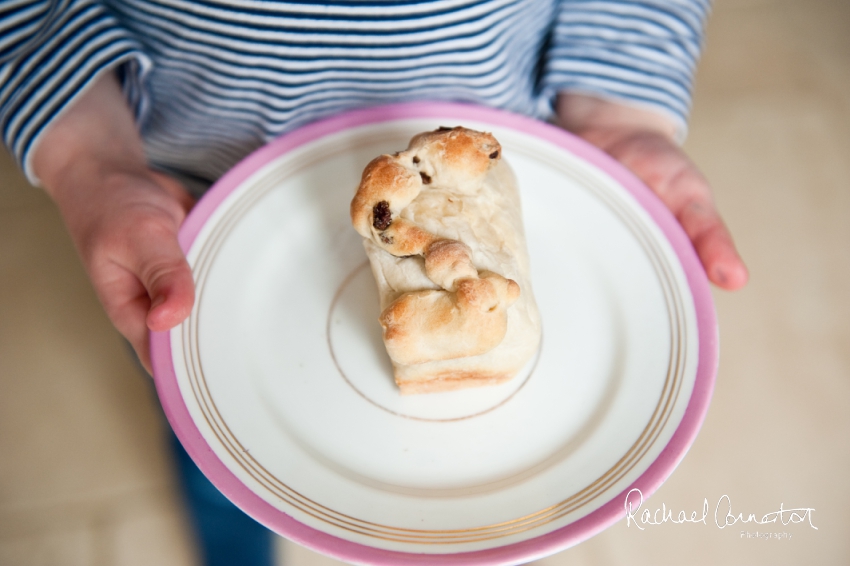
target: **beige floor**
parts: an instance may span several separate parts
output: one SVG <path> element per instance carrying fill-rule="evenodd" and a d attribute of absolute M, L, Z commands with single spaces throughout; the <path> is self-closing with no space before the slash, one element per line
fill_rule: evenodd
<path fill-rule="evenodd" d="M 721 364 L 713 403 L 701 434 L 680 467 L 650 501 L 650 509 L 700 510 L 705 498 L 713 510 L 721 496 L 728 495 L 736 512 L 763 514 L 785 507 L 814 507 L 814 525 L 733 526 L 663 524 L 640 531 L 622 521 L 584 544 L 537 562 L 540 566 L 642 564 L 850 564 L 850 321 L 850 3 L 839 0 L 720 0 L 716 6 L 698 79 L 691 134 L 686 146 L 715 186 L 717 199 L 752 270 L 751 284 L 738 294 L 715 292 L 722 342 Z M 102 313 L 52 205 L 39 191 L 29 188 L 3 155 L 0 166 L 0 566 L 189 565 L 194 559 L 163 445 L 164 433 L 150 388 L 128 358 L 122 342 Z M 282 541 L 279 552 L 290 566 L 315 566 L 338 563 Z M 741 539 L 741 530 L 791 534 L 791 540 Z"/>

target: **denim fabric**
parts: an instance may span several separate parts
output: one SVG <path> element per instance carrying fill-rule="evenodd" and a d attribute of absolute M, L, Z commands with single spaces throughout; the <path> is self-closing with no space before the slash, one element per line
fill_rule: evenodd
<path fill-rule="evenodd" d="M 182 487 L 190 517 L 194 526 L 203 566 L 274 566 L 273 548 L 274 534 L 241 511 L 223 495 L 204 475 L 197 467 L 173 433 L 171 433 L 171 442 L 180 483 Z"/>
<path fill-rule="evenodd" d="M 167 424 L 173 459 L 184 501 L 193 527 L 202 566 L 271 566 L 275 564 L 273 548 L 275 535 L 245 514 L 232 503 L 207 479 L 184 449 L 174 433 Z M 129 342 L 125 342 L 127 349 L 142 375 L 146 376 L 151 387 L 150 392 L 155 396 L 154 384 Z M 165 423 L 165 414 L 160 413 Z M 157 398 L 156 405 L 160 406 Z"/>

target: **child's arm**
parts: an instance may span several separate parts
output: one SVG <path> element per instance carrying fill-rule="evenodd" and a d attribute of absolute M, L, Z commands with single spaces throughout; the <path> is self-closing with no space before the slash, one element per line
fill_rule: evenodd
<path fill-rule="evenodd" d="M 178 182 L 148 168 L 140 136 L 115 75 L 108 73 L 97 80 L 43 135 L 33 155 L 33 170 L 57 205 L 108 316 L 120 332 L 130 341 L 146 368 L 150 369 L 148 330 L 164 331 L 178 324 L 188 316 L 194 301 L 194 287 L 191 271 L 177 242 L 177 231 L 193 201 Z"/>
<path fill-rule="evenodd" d="M 693 244 L 710 280 L 722 288 L 733 290 L 744 286 L 748 278 L 748 272 L 736 250 L 731 237 L 716 209 L 708 183 L 675 141 L 676 124 L 661 113 L 578 94 L 561 94 L 557 104 L 557 114 L 561 125 L 609 153 L 643 180 L 660 198 L 680 222 Z"/>

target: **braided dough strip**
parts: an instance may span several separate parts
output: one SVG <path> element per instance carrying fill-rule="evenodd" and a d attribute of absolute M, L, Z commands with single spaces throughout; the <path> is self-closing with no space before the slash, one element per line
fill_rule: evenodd
<path fill-rule="evenodd" d="M 539 318 L 528 281 L 528 267 L 515 182 L 508 166 L 500 161 L 501 147 L 492 135 L 457 127 L 416 135 L 406 151 L 377 157 L 366 168 L 351 207 L 352 224 L 362 236 L 381 294 L 384 342 L 394 366 L 396 380 L 403 393 L 436 391 L 499 382 L 514 376 L 537 349 L 540 335 Z"/>

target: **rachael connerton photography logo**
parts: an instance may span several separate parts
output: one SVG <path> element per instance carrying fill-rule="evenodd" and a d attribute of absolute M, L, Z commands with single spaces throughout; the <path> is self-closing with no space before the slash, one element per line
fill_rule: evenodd
<path fill-rule="evenodd" d="M 674 514 L 673 509 L 668 509 L 664 503 L 653 511 L 642 509 L 644 501 L 643 494 L 637 487 L 628 492 L 624 502 L 627 526 L 631 527 L 633 522 L 638 529 L 643 530 L 649 525 L 694 523 L 701 523 L 707 526 L 711 520 L 718 528 L 723 529 L 739 524 L 756 525 L 786 525 L 806 523 L 813 529 L 818 530 L 812 519 L 815 508 L 801 508 L 785 509 L 781 502 L 778 509 L 760 516 L 753 513 L 734 512 L 731 500 L 728 495 L 721 496 L 714 507 L 714 511 L 711 516 L 708 499 L 704 498 L 702 509 L 689 514 L 684 510 Z M 742 530 L 739 538 L 746 540 L 791 540 L 791 533 Z"/>

